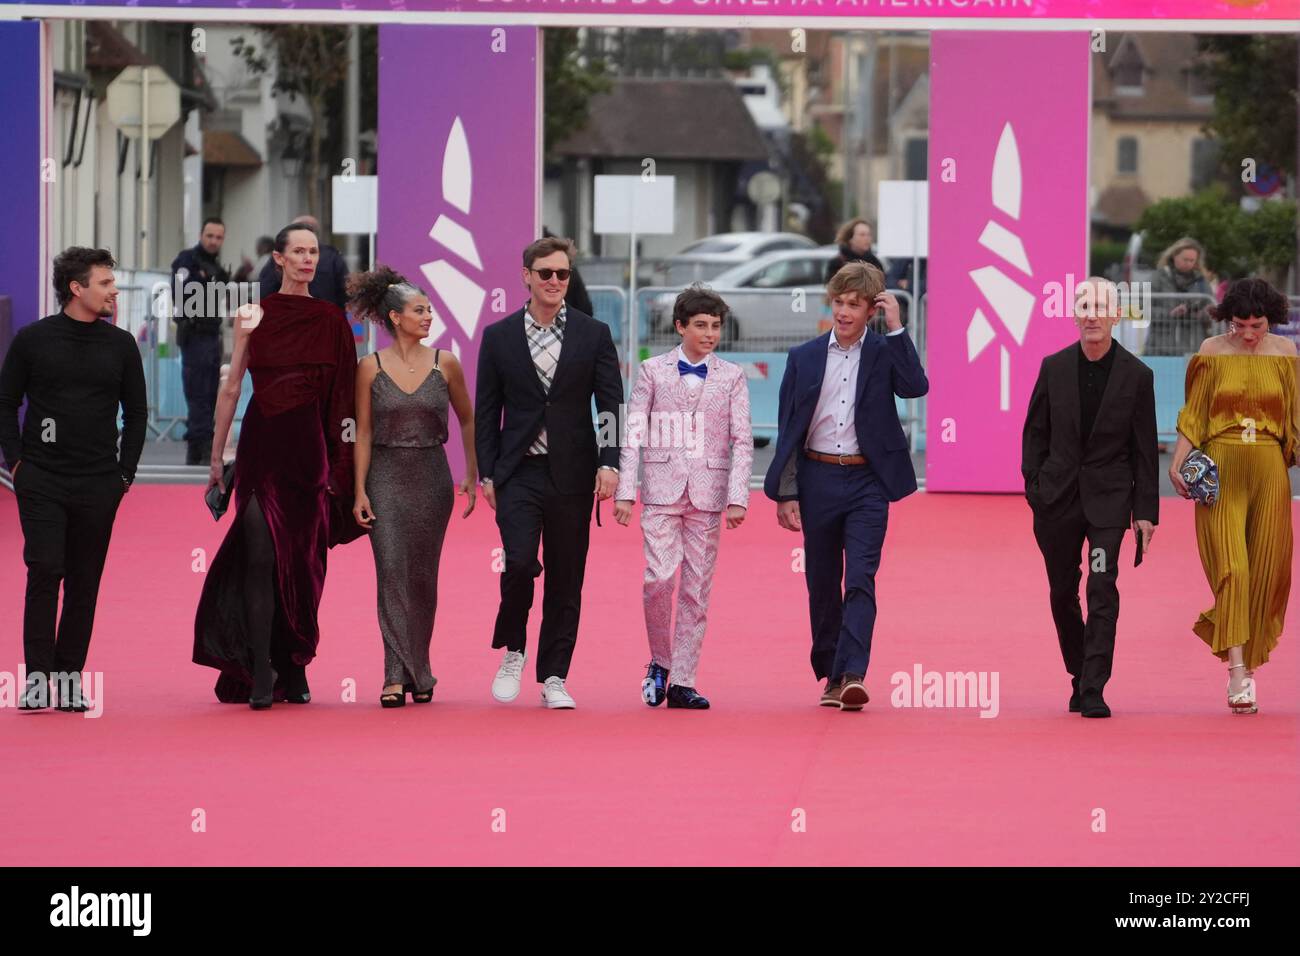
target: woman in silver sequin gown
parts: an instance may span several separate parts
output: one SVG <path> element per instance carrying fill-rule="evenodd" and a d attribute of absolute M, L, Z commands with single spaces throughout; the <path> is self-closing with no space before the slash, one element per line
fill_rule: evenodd
<path fill-rule="evenodd" d="M 448 411 L 453 408 L 459 419 L 467 464 L 466 476 L 459 489 L 468 497 L 464 517 L 472 512 L 475 500 L 476 473 L 473 440 L 473 413 L 460 364 L 452 353 L 420 344 L 428 333 L 432 314 L 427 295 L 382 265 L 376 271 L 353 277 L 349 285 L 352 310 L 386 327 L 394 343 L 359 362 L 357 378 L 357 439 L 355 451 L 356 521 L 369 530 L 376 566 L 379 626 L 385 650 L 383 707 L 403 706 L 408 692 L 416 703 L 430 703 L 436 679 L 430 671 L 430 647 L 436 610 L 439 559 L 456 492 L 443 446 L 448 436 Z"/>

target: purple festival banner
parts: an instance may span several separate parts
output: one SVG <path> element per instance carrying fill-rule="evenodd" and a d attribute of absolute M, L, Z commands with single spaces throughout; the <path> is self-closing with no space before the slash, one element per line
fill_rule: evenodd
<path fill-rule="evenodd" d="M 1073 302 L 1073 282 L 1086 276 L 1088 215 L 1089 39 L 1088 33 L 949 32 L 931 38 L 930 207 L 927 307 L 928 374 L 926 479 L 928 492 L 1005 492 L 1021 490 L 1021 435 L 1027 404 L 1043 357 L 1077 339 L 1077 330 L 1060 306 L 1063 295 Z"/>
<path fill-rule="evenodd" d="M 4 187 L 5 228 L 0 229 L 0 296 L 8 298 L 9 328 L 0 327 L 0 359 L 7 349 L 11 334 L 42 317 L 43 270 L 42 203 L 50 178 L 61 173 L 42 147 L 42 73 L 40 24 L 31 22 L 0 22 L 0 101 L 4 105 L 5 144 L 0 153 L 0 182 Z"/>
<path fill-rule="evenodd" d="M 427 344 L 450 349 L 461 359 L 472 398 L 482 329 L 522 305 L 527 293 L 521 281 L 521 253 L 540 233 L 537 217 L 538 178 L 537 71 L 538 30 L 532 27 L 382 25 L 379 32 L 378 177 L 379 195 L 377 261 L 390 266 L 427 291 L 435 314 Z M 447 449 L 454 476 L 463 474 L 463 451 L 454 431 Z"/>
<path fill-rule="evenodd" d="M 1170 20 L 1271 21 L 1300 19 L 1300 0 L 44 0 L 43 4 L 23 0 L 0 0 L 0 4 L 32 7 L 79 6 L 122 9 L 125 17 L 128 11 L 153 8 L 223 9 L 257 11 L 329 10 L 371 14 L 473 14 L 498 17 L 570 17 L 579 22 L 599 16 L 678 19 L 695 16 L 762 18 L 821 18 L 967 20 Z"/>

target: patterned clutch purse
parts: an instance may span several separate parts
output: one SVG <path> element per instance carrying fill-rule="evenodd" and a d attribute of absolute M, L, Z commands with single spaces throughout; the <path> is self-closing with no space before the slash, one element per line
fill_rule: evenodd
<path fill-rule="evenodd" d="M 1179 473 L 1187 487 L 1192 499 L 1207 506 L 1213 505 L 1217 499 L 1219 484 L 1217 464 L 1206 454 L 1198 449 L 1193 449 L 1187 456 L 1180 469 Z"/>

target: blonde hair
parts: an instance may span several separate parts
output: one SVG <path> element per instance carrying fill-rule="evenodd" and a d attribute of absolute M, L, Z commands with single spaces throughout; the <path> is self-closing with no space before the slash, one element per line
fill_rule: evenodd
<path fill-rule="evenodd" d="M 1161 253 L 1156 264 L 1157 269 L 1164 269 L 1181 252 L 1188 249 L 1194 249 L 1198 255 L 1196 270 L 1204 276 L 1205 272 L 1205 251 L 1203 245 L 1192 237 L 1182 237 Z"/>
<path fill-rule="evenodd" d="M 871 303 L 885 288 L 885 280 L 881 270 L 866 262 L 852 262 L 846 264 L 837 271 L 827 284 L 827 298 L 831 299 L 849 292 L 855 292 Z"/>

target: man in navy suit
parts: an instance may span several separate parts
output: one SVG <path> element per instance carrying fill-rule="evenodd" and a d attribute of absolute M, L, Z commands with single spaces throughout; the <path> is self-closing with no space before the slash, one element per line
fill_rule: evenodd
<path fill-rule="evenodd" d="M 897 299 L 886 292 L 881 271 L 866 263 L 849 263 L 839 270 L 826 286 L 834 323 L 831 331 L 791 350 L 780 390 L 777 447 L 765 480 L 764 493 L 777 502 L 780 526 L 803 534 L 812 637 L 811 661 L 817 680 L 827 680 L 820 704 L 857 712 L 869 699 L 864 683 L 876 614 L 875 581 L 887 525 L 889 504 L 917 490 L 906 436 L 897 415 L 894 397 L 915 398 L 928 393 L 928 380 L 900 317 Z M 865 328 L 877 308 L 883 309 L 888 330 L 882 335 Z"/>

